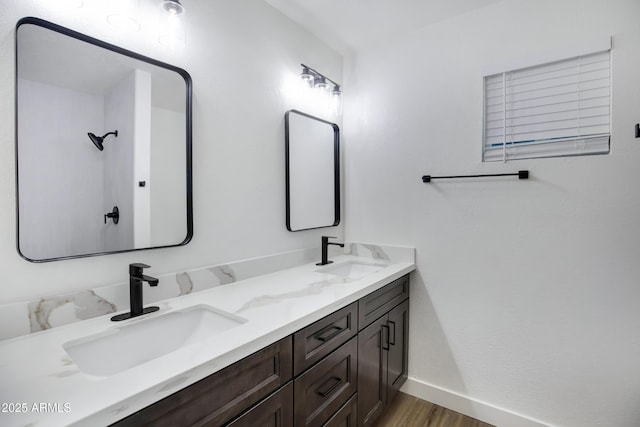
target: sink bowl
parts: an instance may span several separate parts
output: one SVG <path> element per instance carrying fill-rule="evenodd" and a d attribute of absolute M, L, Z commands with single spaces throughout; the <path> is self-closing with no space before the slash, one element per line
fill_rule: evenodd
<path fill-rule="evenodd" d="M 384 264 L 368 263 L 356 261 L 350 261 L 342 263 L 327 266 L 315 271 L 322 273 L 352 279 L 358 279 L 381 270 L 387 266 Z"/>
<path fill-rule="evenodd" d="M 190 308 L 146 319 L 137 319 L 130 324 L 114 328 L 104 332 L 65 343 L 63 347 L 80 370 L 86 374 L 98 376 L 109 376 L 123 371 L 172 352 L 190 344 L 212 337 L 246 322 L 246 319 L 202 305 L 198 305 Z"/>

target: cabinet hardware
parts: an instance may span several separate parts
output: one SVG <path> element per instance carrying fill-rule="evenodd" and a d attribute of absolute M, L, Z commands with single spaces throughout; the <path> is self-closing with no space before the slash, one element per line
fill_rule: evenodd
<path fill-rule="evenodd" d="M 335 325 L 329 325 L 329 327 L 325 328 L 315 335 L 314 334 L 314 338 L 320 341 L 325 342 L 329 341 L 338 335 L 343 331 L 345 330 L 345 328 L 341 328 Z M 328 332 L 332 332 L 327 335 L 325 336 Z"/>
<path fill-rule="evenodd" d="M 342 383 L 342 379 L 338 377 L 334 376 L 333 376 L 323 383 L 316 391 L 317 394 L 324 398 L 328 395 L 334 390 Z M 320 390 L 330 382 L 334 382 L 325 390 Z"/>
<path fill-rule="evenodd" d="M 389 344 L 389 340 L 390 332 L 389 334 L 390 329 L 388 325 L 383 325 L 381 326 L 382 330 L 381 335 L 382 345 L 382 349 L 387 351 L 390 349 Z M 384 333 L 385 329 L 386 331 L 386 338 L 385 340 Z M 386 343 L 386 348 L 385 345 L 385 341 Z"/>
<path fill-rule="evenodd" d="M 388 323 L 389 325 L 390 323 L 393 327 L 393 337 L 391 340 L 391 335 L 390 333 L 389 340 L 389 344 L 395 346 L 396 342 L 396 323 L 393 321 L 389 320 Z"/>

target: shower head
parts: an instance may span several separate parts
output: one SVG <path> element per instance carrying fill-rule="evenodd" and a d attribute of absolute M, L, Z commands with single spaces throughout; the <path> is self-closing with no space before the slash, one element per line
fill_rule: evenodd
<path fill-rule="evenodd" d="M 106 134 L 100 137 L 90 132 L 89 131 L 88 135 L 90 139 L 97 148 L 101 151 L 104 149 L 103 144 L 104 139 L 109 135 L 113 134 L 116 138 L 118 136 L 118 132 L 117 130 L 115 131 L 106 133 Z"/>

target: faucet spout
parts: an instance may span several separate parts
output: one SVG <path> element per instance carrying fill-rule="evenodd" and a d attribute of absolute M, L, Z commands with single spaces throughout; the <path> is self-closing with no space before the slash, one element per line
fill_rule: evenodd
<path fill-rule="evenodd" d="M 154 287 L 158 285 L 159 281 L 158 279 L 150 276 L 144 275 L 143 275 L 141 279 L 144 281 L 149 283 L 149 285 Z"/>

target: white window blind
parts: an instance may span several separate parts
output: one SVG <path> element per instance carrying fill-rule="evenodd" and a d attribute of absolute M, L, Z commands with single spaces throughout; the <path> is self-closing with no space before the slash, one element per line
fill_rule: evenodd
<path fill-rule="evenodd" d="M 515 159 L 608 153 L 610 137 L 610 50 L 554 62 L 492 75 L 485 77 L 484 161 L 503 161 Z"/>

